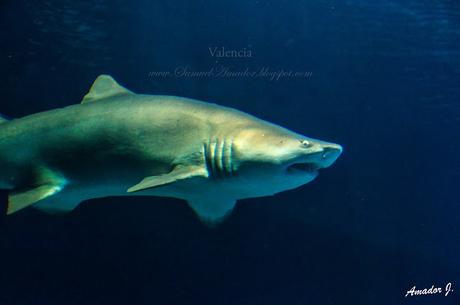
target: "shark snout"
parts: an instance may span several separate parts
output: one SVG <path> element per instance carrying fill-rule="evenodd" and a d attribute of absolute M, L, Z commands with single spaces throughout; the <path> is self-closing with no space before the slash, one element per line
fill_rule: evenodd
<path fill-rule="evenodd" d="M 339 145 L 330 143 L 332 144 L 322 145 L 321 150 L 321 151 L 318 163 L 319 164 L 321 168 L 326 168 L 330 166 L 335 162 L 342 152 L 343 148 Z"/>
<path fill-rule="evenodd" d="M 306 172 L 313 172 L 319 169 L 326 168 L 330 166 L 335 162 L 342 152 L 342 147 L 337 144 L 325 142 L 309 142 L 308 148 L 302 143 L 302 148 L 299 152 L 299 156 L 288 165 L 288 170 L 300 170 Z"/>

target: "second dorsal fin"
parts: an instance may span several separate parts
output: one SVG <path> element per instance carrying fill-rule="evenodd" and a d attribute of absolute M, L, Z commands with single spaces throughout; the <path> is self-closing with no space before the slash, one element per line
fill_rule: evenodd
<path fill-rule="evenodd" d="M 118 84 L 111 76 L 107 75 L 100 75 L 94 82 L 89 92 L 85 96 L 82 101 L 82 103 L 95 102 L 101 100 L 118 95 L 125 94 L 132 94 L 134 93 Z"/>

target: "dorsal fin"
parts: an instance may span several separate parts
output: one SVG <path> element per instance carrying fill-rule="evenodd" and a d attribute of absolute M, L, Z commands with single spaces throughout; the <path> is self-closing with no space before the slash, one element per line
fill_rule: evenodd
<path fill-rule="evenodd" d="M 118 95 L 125 94 L 132 94 L 132 92 L 118 84 L 111 76 L 107 75 L 100 75 L 94 82 L 89 92 L 85 96 L 82 101 L 82 103 L 94 102 L 100 100 L 101 100 Z"/>

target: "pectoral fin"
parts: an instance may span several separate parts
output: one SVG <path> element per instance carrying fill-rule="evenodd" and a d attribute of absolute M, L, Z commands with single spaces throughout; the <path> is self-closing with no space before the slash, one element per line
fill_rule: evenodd
<path fill-rule="evenodd" d="M 34 188 L 18 192 L 14 192 L 9 195 L 8 202 L 7 213 L 8 215 L 16 212 L 24 208 L 37 202 L 53 195 L 59 192 L 62 188 L 62 186 L 58 185 L 45 184 Z"/>
<path fill-rule="evenodd" d="M 181 166 L 176 166 L 171 172 L 166 174 L 155 176 L 151 176 L 144 179 L 139 183 L 128 189 L 128 192 L 136 192 L 170 184 L 174 182 L 194 177 L 208 177 L 208 174 L 206 170 L 200 167 L 194 166 L 187 167 Z"/>

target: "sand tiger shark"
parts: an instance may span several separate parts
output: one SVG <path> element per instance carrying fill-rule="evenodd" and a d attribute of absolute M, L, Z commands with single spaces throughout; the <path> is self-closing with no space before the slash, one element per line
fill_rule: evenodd
<path fill-rule="evenodd" d="M 184 199 L 204 223 L 212 225 L 220 222 L 229 215 L 239 199 L 267 196 L 298 187 L 311 181 L 317 176 L 318 170 L 331 166 L 343 151 L 340 145 L 312 139 L 234 109 L 182 97 L 136 94 L 118 84 L 110 75 L 100 75 L 80 104 L 43 112 L 12 120 L 0 119 L 0 189 L 8 190 L 7 214 L 11 214 L 29 206 L 53 213 L 69 212 L 84 200 L 101 197 L 135 195 L 169 197 Z"/>

